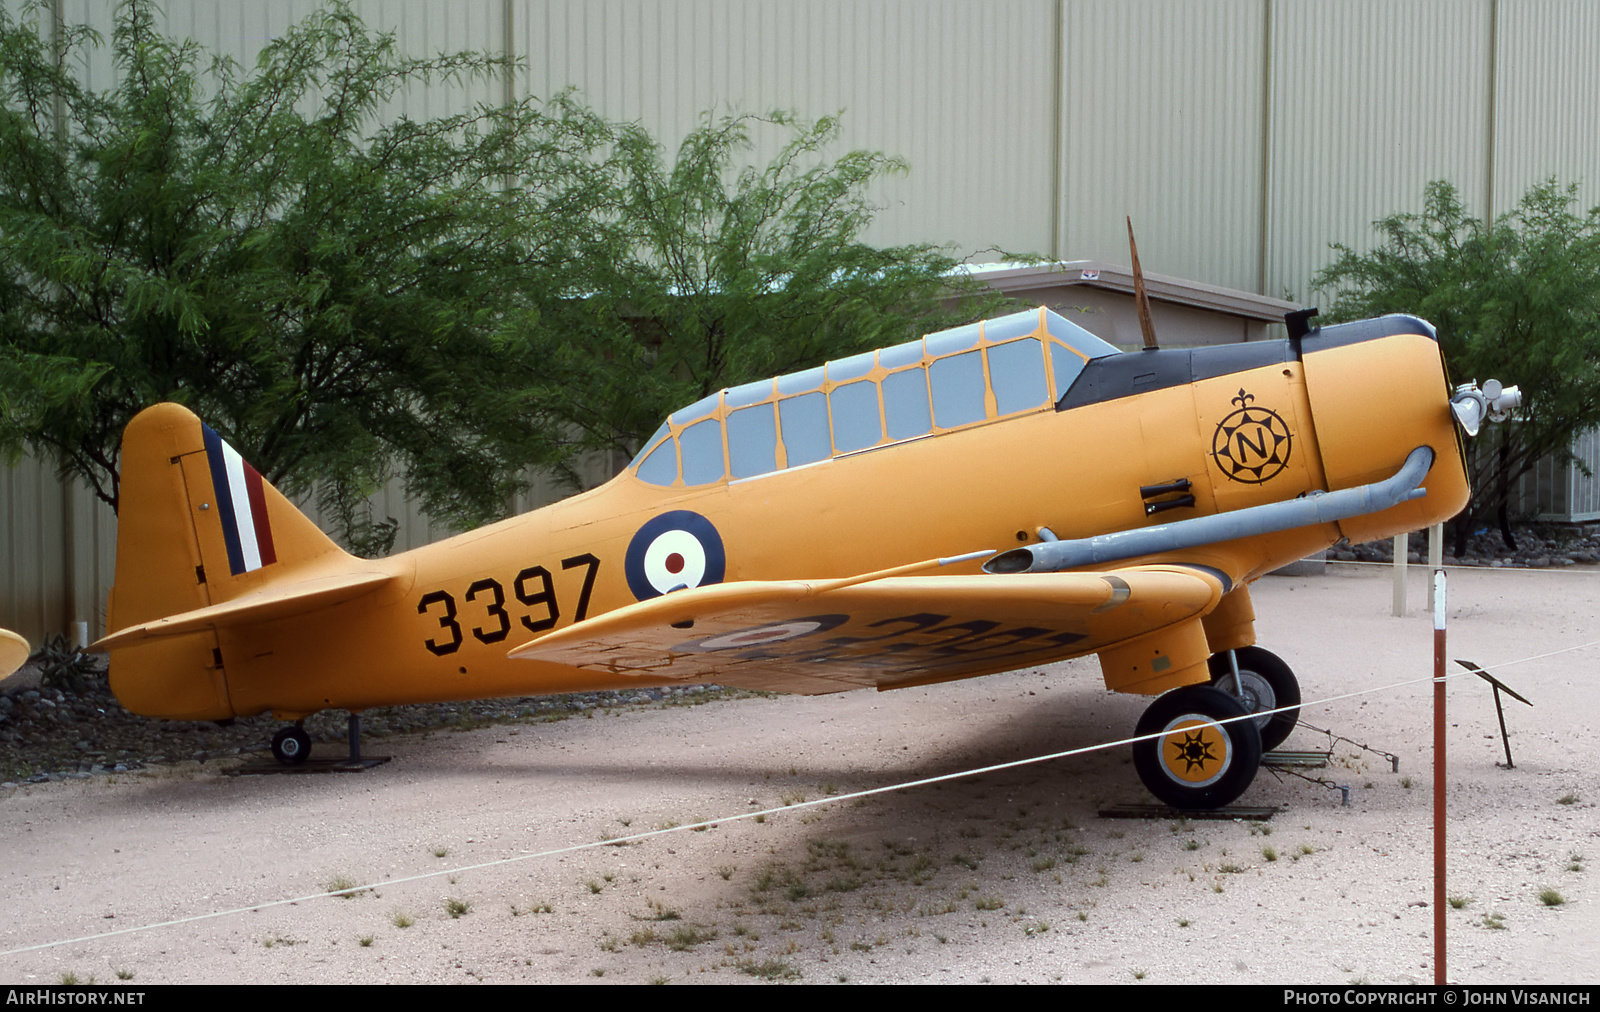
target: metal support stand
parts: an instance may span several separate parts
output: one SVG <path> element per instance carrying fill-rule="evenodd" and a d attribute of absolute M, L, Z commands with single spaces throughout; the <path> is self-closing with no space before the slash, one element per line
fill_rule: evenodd
<path fill-rule="evenodd" d="M 356 712 L 350 712 L 348 722 L 349 762 L 357 762 L 361 759 L 360 748 L 360 715 Z"/>
<path fill-rule="evenodd" d="M 1514 769 L 1509 743 L 1509 737 L 1505 721 L 1501 696 L 1502 690 L 1514 698 L 1531 707 L 1532 703 L 1471 661 L 1456 659 L 1457 664 L 1471 671 L 1491 684 L 1496 711 L 1506 759 L 1504 763 L 1495 764 L 1504 769 Z"/>

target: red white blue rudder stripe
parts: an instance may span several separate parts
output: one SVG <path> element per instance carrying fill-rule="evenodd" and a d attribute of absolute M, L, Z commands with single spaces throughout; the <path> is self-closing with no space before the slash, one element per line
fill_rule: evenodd
<path fill-rule="evenodd" d="M 222 524 L 231 573 L 236 576 L 254 571 L 277 561 L 265 500 L 263 480 L 258 472 L 208 426 L 202 425 L 205 444 L 216 500 L 218 515 Z"/>

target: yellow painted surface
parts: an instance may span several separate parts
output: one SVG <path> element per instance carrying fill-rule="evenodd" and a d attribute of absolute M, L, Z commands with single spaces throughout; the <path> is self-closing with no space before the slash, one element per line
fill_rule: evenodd
<path fill-rule="evenodd" d="M 7 677 L 23 665 L 31 654 L 28 642 L 16 633 L 0 628 L 0 679 Z"/>
<path fill-rule="evenodd" d="M 1436 451 L 1426 497 L 1340 526 L 1373 538 L 1454 515 L 1467 490 L 1435 344 L 1421 335 L 1368 340 L 1312 356 L 1058 411 L 1051 402 L 997 419 L 991 391 L 988 418 L 742 480 L 654 487 L 630 470 L 585 495 L 382 561 L 348 557 L 265 483 L 255 521 L 270 544 L 258 565 L 241 567 L 230 551 L 216 460 L 199 420 L 178 405 L 157 405 L 137 417 L 125 434 L 122 525 L 109 622 L 113 689 L 132 711 L 205 720 L 272 711 L 288 719 L 326 709 L 708 681 L 803 693 L 921 684 L 1099 653 L 1108 687 L 1147 694 L 1206 679 L 1207 655 L 1254 641 L 1246 584 L 1264 573 L 1334 543 L 1342 532 L 1330 523 L 1060 574 L 982 575 L 979 558 L 914 572 L 881 573 L 918 562 L 1038 543 L 1040 527 L 1064 539 L 1086 538 L 1280 501 L 1391 477 L 1419 444 Z M 1195 505 L 1147 517 L 1139 487 L 1188 477 Z M 640 566 L 651 558 L 662 581 L 681 571 L 690 589 L 638 593 Z M 723 420 L 733 409 L 717 401 L 711 415 Z M 879 573 L 847 586 L 828 582 Z"/>

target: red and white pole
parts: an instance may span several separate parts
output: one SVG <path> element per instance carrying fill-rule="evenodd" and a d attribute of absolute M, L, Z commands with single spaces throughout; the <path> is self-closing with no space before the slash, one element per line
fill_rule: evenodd
<path fill-rule="evenodd" d="M 1435 971 L 1435 984 L 1446 984 L 1446 901 L 1445 888 L 1446 866 L 1446 799 L 1445 795 L 1446 773 L 1446 659 L 1446 575 L 1442 567 L 1433 573 L 1434 651 L 1433 704 L 1434 716 L 1434 789 L 1433 808 Z"/>

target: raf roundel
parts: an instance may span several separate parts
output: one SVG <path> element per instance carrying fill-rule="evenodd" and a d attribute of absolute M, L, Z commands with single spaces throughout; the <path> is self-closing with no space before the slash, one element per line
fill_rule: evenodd
<path fill-rule="evenodd" d="M 638 601 L 646 600 L 676 590 L 723 582 L 727 560 L 720 535 L 708 519 L 692 511 L 680 510 L 661 514 L 642 525 L 630 542 L 625 559 L 625 574 L 630 589 Z"/>

